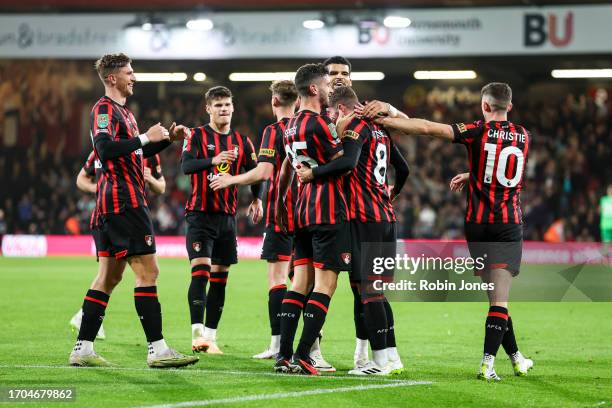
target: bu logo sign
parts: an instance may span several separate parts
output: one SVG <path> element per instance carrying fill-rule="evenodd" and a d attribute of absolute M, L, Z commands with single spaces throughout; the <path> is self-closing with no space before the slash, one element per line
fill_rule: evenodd
<path fill-rule="evenodd" d="M 555 47 L 565 47 L 573 40 L 573 13 L 569 12 L 562 16 L 552 13 L 545 15 L 538 13 L 529 13 L 524 15 L 524 45 L 527 47 L 538 47 L 544 45 L 548 41 Z"/>

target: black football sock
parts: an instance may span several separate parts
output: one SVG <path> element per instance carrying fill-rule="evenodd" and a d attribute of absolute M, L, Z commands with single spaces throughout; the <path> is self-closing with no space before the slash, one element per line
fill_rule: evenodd
<path fill-rule="evenodd" d="M 229 272 L 213 272 L 209 280 L 210 284 L 208 292 L 206 306 L 206 316 L 205 327 L 213 329 L 217 329 L 223 309 L 225 300 L 225 291 Z"/>
<path fill-rule="evenodd" d="M 354 310 L 354 314 L 355 334 L 356 338 L 363 340 L 368 340 L 368 332 L 365 321 L 364 312 L 364 308 L 361 297 L 360 290 L 360 282 L 355 281 L 351 281 L 351 289 L 353 294 Z"/>
<path fill-rule="evenodd" d="M 287 291 L 286 285 L 282 284 L 271 287 L 269 291 L 268 307 L 271 332 L 273 336 L 281 334 L 280 324 L 281 318 L 281 312 L 282 302 L 284 298 Z"/>
<path fill-rule="evenodd" d="M 206 302 L 206 288 L 210 275 L 210 265 L 196 265 L 191 268 L 191 282 L 188 291 L 188 300 L 190 312 L 191 324 L 202 324 L 204 320 L 204 314 Z"/>
<path fill-rule="evenodd" d="M 87 292 L 83 302 L 82 310 L 83 314 L 79 333 L 77 339 L 79 340 L 94 341 L 104 318 L 106 309 L 110 296 L 103 292 L 91 289 L 90 288 Z"/>
<path fill-rule="evenodd" d="M 281 311 L 281 324 L 280 326 L 281 334 L 280 355 L 286 359 L 290 359 L 293 353 L 293 343 L 301 312 L 304 308 L 305 296 L 297 292 L 291 291 L 287 291 L 285 297 L 282 302 Z"/>
<path fill-rule="evenodd" d="M 394 318 L 392 309 L 387 299 L 385 299 L 384 304 L 387 322 L 388 329 L 386 339 L 387 347 L 396 347 L 396 342 L 394 328 Z"/>
<path fill-rule="evenodd" d="M 319 334 L 324 324 L 331 298 L 325 294 L 317 292 L 312 292 L 303 313 L 304 324 L 302 334 L 297 348 L 296 353 L 301 359 L 306 359 L 309 355 L 312 345 Z"/>
<path fill-rule="evenodd" d="M 158 298 L 156 286 L 151 286 L 147 287 L 138 287 L 134 289 L 134 293 L 135 307 L 145 333 L 147 341 L 149 343 L 163 339 L 162 330 L 162 320 L 161 307 Z"/>
<path fill-rule="evenodd" d="M 485 328 L 484 353 L 485 354 L 496 356 L 496 355 L 505 333 L 508 321 L 507 309 L 499 306 L 490 306 L 486 321 Z"/>
<path fill-rule="evenodd" d="M 387 348 L 387 337 L 388 325 L 384 303 L 382 296 L 372 296 L 374 297 L 364 299 L 365 324 L 368 330 L 369 340 L 372 351 L 383 350 Z"/>
<path fill-rule="evenodd" d="M 517 352 L 518 350 L 511 317 L 508 315 L 507 327 L 502 340 L 502 345 L 506 353 L 510 356 Z"/>

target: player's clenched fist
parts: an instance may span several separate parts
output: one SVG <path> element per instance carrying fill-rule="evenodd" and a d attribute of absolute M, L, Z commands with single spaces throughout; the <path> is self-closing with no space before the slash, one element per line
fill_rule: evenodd
<path fill-rule="evenodd" d="M 173 122 L 169 129 L 170 140 L 173 142 L 180 140 L 189 139 L 191 136 L 191 132 L 189 128 L 183 125 L 179 125 L 177 126 L 175 122 Z"/>
<path fill-rule="evenodd" d="M 216 156 L 213 157 L 212 164 L 214 165 L 218 165 L 222 163 L 230 163 L 236 160 L 237 158 L 237 152 L 234 150 L 228 150 L 220 153 Z"/>
<path fill-rule="evenodd" d="M 154 143 L 169 139 L 169 133 L 167 129 L 163 127 L 160 123 L 156 124 L 147 130 L 146 134 L 149 141 Z"/>

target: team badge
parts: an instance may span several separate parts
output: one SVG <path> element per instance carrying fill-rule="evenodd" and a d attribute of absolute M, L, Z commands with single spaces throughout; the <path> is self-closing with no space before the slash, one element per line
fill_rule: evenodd
<path fill-rule="evenodd" d="M 108 114 L 99 114 L 97 117 L 97 124 L 98 128 L 104 128 L 108 127 L 109 121 L 109 119 Z"/>
<path fill-rule="evenodd" d="M 464 133 L 468 130 L 467 129 L 464 123 L 458 123 L 456 125 L 460 133 Z"/>
<path fill-rule="evenodd" d="M 146 235 L 144 238 L 146 243 L 148 246 L 152 246 L 153 242 L 153 236 L 151 235 Z"/>
<path fill-rule="evenodd" d="M 230 168 L 230 164 L 228 163 L 222 163 L 218 165 L 217 166 L 217 170 L 221 173 L 228 173 Z"/>
<path fill-rule="evenodd" d="M 192 245 L 193 250 L 196 252 L 200 252 L 201 250 L 201 243 L 199 242 L 194 242 Z"/>
<path fill-rule="evenodd" d="M 346 265 L 350 264 L 351 260 L 351 255 L 352 254 L 344 252 L 346 253 L 341 253 L 341 258 Z"/>

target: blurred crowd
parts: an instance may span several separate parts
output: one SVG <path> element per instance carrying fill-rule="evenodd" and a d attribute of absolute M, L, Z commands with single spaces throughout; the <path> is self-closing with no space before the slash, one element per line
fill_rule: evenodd
<path fill-rule="evenodd" d="M 68 64 L 69 78 L 58 74 L 54 63 L 46 62 L 16 72 L 11 65 L 0 65 L 0 135 L 0 175 L 4 183 L 0 195 L 0 233 L 57 234 L 87 234 L 89 218 L 94 205 L 94 196 L 78 191 L 74 181 L 92 146 L 87 140 L 88 110 L 96 99 L 92 73 L 82 74 L 82 64 Z M 524 125 L 532 134 L 531 143 L 521 199 L 525 223 L 525 239 L 556 241 L 588 241 L 600 239 L 598 202 L 608 184 L 612 183 L 612 166 L 607 165 L 611 157 L 612 98 L 601 92 L 577 93 L 544 102 L 516 99 L 510 120 Z M 405 137 L 397 141 L 408 160 L 410 175 L 402 194 L 395 202 L 398 219 L 398 229 L 400 238 L 462 238 L 466 193 L 451 193 L 447 185 L 454 174 L 469 171 L 465 147 L 428 139 Z M 163 235 L 184 234 L 183 208 L 190 189 L 189 179 L 180 173 L 180 145 L 162 151 L 162 168 L 167 184 L 164 196 L 148 195 L 157 233 Z M 406 97 L 390 101 L 411 116 L 449 123 L 478 120 L 482 117 L 476 88 L 468 97 L 459 93 L 449 95 L 444 89 L 433 88 L 417 103 Z M 160 121 L 166 125 L 174 121 L 190 126 L 207 123 L 200 94 L 169 96 L 161 103 L 154 97 L 139 94 L 128 102 L 137 119 L 141 132 Z M 238 97 L 233 123 L 258 146 L 262 128 L 273 120 L 268 104 L 261 101 L 253 103 Z M 264 225 L 254 225 L 246 218 L 246 209 L 251 199 L 249 188 L 243 188 L 239 194 L 238 235 L 261 235 Z"/>

